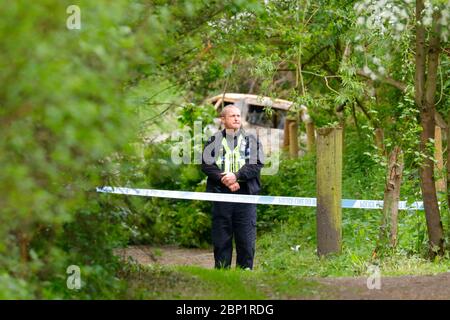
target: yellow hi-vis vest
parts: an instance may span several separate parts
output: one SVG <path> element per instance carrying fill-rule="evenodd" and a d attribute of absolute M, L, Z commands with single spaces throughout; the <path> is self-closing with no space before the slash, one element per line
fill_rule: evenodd
<path fill-rule="evenodd" d="M 240 170 L 245 164 L 245 141 L 241 133 L 238 138 L 237 144 L 233 151 L 229 147 L 227 141 L 225 137 L 223 137 L 222 142 L 222 147 L 223 147 L 222 151 L 217 158 L 216 163 L 219 168 L 224 172 L 236 172 Z"/>

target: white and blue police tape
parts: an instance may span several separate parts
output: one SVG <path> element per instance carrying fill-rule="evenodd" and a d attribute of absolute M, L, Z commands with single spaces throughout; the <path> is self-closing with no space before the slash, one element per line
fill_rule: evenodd
<path fill-rule="evenodd" d="M 317 198 L 296 197 L 276 196 L 245 195 L 241 194 L 232 194 L 197 192 L 177 191 L 149 189 L 141 189 L 118 187 L 112 187 L 107 186 L 96 188 L 96 192 L 154 197 L 193 200 L 243 203 L 296 206 L 317 207 Z M 373 209 L 381 209 L 383 206 L 383 200 L 362 200 L 342 199 L 342 208 Z M 417 202 L 407 205 L 407 201 L 399 201 L 399 210 L 423 210 L 423 202 Z"/>

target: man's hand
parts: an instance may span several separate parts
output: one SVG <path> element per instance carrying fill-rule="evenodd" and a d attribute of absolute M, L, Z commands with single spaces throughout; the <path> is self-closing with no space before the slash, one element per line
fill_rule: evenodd
<path fill-rule="evenodd" d="M 235 192 L 239 190 L 240 188 L 240 186 L 238 182 L 236 182 L 227 187 L 233 192 Z"/>
<path fill-rule="evenodd" d="M 229 187 L 235 183 L 237 182 L 236 175 L 234 173 L 230 172 L 228 173 L 222 173 L 223 177 L 221 178 L 221 182 L 228 187 Z"/>

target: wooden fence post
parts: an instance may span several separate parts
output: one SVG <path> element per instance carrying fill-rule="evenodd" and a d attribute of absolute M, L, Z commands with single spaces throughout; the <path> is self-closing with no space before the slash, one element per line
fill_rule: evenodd
<path fill-rule="evenodd" d="M 341 251 L 342 229 L 342 211 L 341 204 L 342 182 L 342 128 L 339 127 L 335 128 L 322 128 L 317 130 L 317 192 L 317 252 L 320 256 L 332 253 L 338 253 Z"/>
<path fill-rule="evenodd" d="M 310 122 L 305 124 L 307 137 L 307 151 L 309 152 L 313 152 L 315 144 L 315 127 L 313 122 Z"/>
<path fill-rule="evenodd" d="M 298 121 L 294 121 L 289 124 L 289 149 L 290 159 L 294 159 L 298 158 L 299 147 L 298 142 Z"/>
<path fill-rule="evenodd" d="M 289 127 L 291 122 L 295 120 L 289 119 L 285 119 L 284 130 L 283 147 L 286 152 L 287 150 L 288 152 L 290 143 L 289 140 Z"/>

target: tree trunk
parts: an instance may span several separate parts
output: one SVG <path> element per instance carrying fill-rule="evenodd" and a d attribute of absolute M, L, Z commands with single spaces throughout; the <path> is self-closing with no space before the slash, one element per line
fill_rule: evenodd
<path fill-rule="evenodd" d="M 30 240 L 26 232 L 22 231 L 19 231 L 18 234 L 18 238 L 20 253 L 21 260 L 24 264 L 25 263 L 29 261 L 29 244 Z"/>
<path fill-rule="evenodd" d="M 450 157 L 450 111 L 448 114 L 447 139 L 447 162 L 446 166 L 447 170 L 447 202 L 449 207 L 450 207 Z M 448 227 L 449 225 L 447 232 L 448 237 L 450 238 L 450 209 L 449 209 L 447 215 Z"/>
<path fill-rule="evenodd" d="M 416 103 L 421 110 L 423 108 L 423 104 L 425 83 L 425 64 L 426 60 L 425 47 L 425 29 L 422 22 L 422 12 L 424 9 L 424 0 L 416 0 L 416 52 L 415 61 L 416 65 L 415 74 L 415 97 Z"/>
<path fill-rule="evenodd" d="M 422 129 L 420 145 L 421 153 L 427 155 L 421 164 L 420 171 L 420 179 L 428 231 L 430 250 L 430 256 L 434 257 L 437 253 L 441 255 L 444 251 L 443 230 L 440 215 L 434 180 L 434 162 L 429 158 L 433 157 L 427 144 L 434 139 L 435 119 L 435 98 L 439 52 L 440 48 L 438 28 L 438 24 L 434 22 L 432 35 L 430 37 L 430 41 L 428 53 L 428 73 L 425 83 L 425 67 L 426 63 L 425 38 L 425 29 L 422 22 L 422 12 L 424 8 L 423 0 L 416 0 L 416 61 L 415 84 L 415 99 L 420 111 L 420 117 Z"/>
<path fill-rule="evenodd" d="M 383 220 L 380 231 L 380 243 L 382 246 L 389 241 L 390 245 L 393 249 L 397 244 L 398 209 L 398 207 L 400 196 L 400 191 L 403 169 L 403 156 L 400 147 L 396 146 L 390 154 L 386 180 L 386 185 L 384 195 L 383 216 Z"/>
<path fill-rule="evenodd" d="M 444 173 L 443 151 L 442 146 L 442 136 L 441 129 L 439 126 L 435 126 L 435 148 L 434 157 L 436 161 L 435 167 L 436 173 L 437 178 L 435 183 L 437 192 L 440 193 L 446 193 L 446 185 Z"/>
<path fill-rule="evenodd" d="M 383 155 L 384 153 L 384 134 L 383 129 L 379 128 L 376 128 L 375 131 L 375 142 L 380 155 Z"/>

